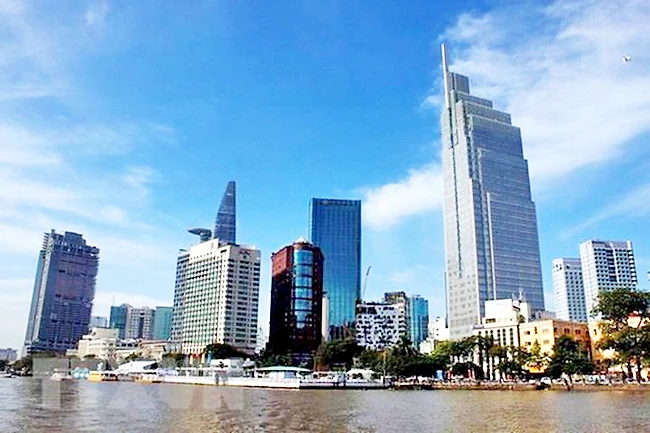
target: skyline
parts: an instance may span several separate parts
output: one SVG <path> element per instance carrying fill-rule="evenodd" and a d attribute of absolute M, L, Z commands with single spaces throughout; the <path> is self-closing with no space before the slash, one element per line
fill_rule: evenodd
<path fill-rule="evenodd" d="M 93 315 L 107 316 L 112 301 L 139 306 L 172 305 L 176 252 L 195 242 L 185 229 L 209 223 L 221 186 L 232 178 L 238 182 L 238 238 L 263 250 L 259 324 L 267 327 L 270 290 L 270 254 L 302 235 L 308 237 L 308 204 L 311 197 L 363 199 L 363 269 L 372 264 L 366 299 L 379 299 L 383 292 L 402 289 L 428 298 L 432 319 L 444 313 L 439 112 L 441 108 L 439 41 L 449 42 L 452 69 L 471 77 L 475 94 L 494 100 L 496 109 L 509 112 L 524 134 L 524 152 L 530 163 L 532 189 L 538 209 L 544 290 L 549 310 L 553 310 L 551 260 L 578 255 L 578 245 L 589 238 L 633 241 L 638 273 L 643 276 L 650 267 L 650 237 L 637 229 L 650 212 L 650 185 L 644 145 L 650 126 L 650 79 L 648 75 L 650 40 L 644 25 L 650 6 L 636 1 L 621 9 L 606 2 L 551 3 L 517 10 L 487 1 L 466 4 L 414 2 L 407 7 L 302 4 L 294 9 L 212 3 L 182 10 L 145 2 L 126 7 L 115 2 L 62 3 L 55 9 L 37 9 L 28 3 L 0 1 L 0 22 L 3 28 L 0 69 L 0 181 L 0 293 L 6 299 L 0 346 L 21 347 L 42 233 L 50 230 L 79 232 L 102 251 Z M 537 34 L 525 34 L 522 28 L 537 28 Z"/>

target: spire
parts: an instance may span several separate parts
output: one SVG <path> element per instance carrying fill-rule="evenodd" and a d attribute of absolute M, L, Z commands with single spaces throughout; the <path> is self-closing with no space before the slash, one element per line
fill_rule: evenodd
<path fill-rule="evenodd" d="M 449 76 L 448 62 L 446 45 L 443 43 L 441 46 L 441 50 L 443 73 L 444 92 L 445 98 L 445 108 L 450 108 L 449 93 L 450 92 L 449 85 L 449 79 L 448 74 Z"/>
<path fill-rule="evenodd" d="M 218 210 L 213 233 L 213 238 L 217 238 L 223 242 L 231 244 L 236 243 L 236 185 L 235 181 L 229 181 L 224 193 Z"/>

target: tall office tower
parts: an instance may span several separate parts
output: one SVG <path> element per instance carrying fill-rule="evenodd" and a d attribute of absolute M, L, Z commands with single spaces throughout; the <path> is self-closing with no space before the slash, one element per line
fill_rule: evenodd
<path fill-rule="evenodd" d="M 25 353 L 48 351 L 62 353 L 69 349 L 75 348 L 78 341 L 88 330 L 95 290 L 95 286 L 99 260 L 99 249 L 88 245 L 81 234 L 66 232 L 62 235 L 53 231 L 44 235 L 42 248 L 40 252 L 25 340 Z"/>
<path fill-rule="evenodd" d="M 328 339 L 339 339 L 352 334 L 355 315 L 355 304 L 360 300 L 361 234 L 361 201 L 355 200 L 320 199 L 314 197 L 311 201 L 310 218 L 311 243 L 320 248 L 325 260 L 324 269 L 324 288 L 328 312 L 326 320 L 329 326 L 328 333 Z"/>
<path fill-rule="evenodd" d="M 136 339 L 151 340 L 153 337 L 154 310 L 148 307 L 144 307 L 140 308 L 130 308 L 128 311 L 124 335 L 124 339 Z"/>
<path fill-rule="evenodd" d="M 321 326 L 322 322 L 323 276 L 323 256 L 319 248 L 300 238 L 293 244 L 285 247 L 272 255 L 272 277 L 269 348 L 274 353 L 290 355 L 294 364 L 309 364 L 322 340 Z"/>
<path fill-rule="evenodd" d="M 127 320 L 129 309 L 133 308 L 127 304 L 123 304 L 119 306 L 111 306 L 109 320 L 109 328 L 118 330 L 118 339 L 125 339 L 125 331 L 127 324 Z"/>
<path fill-rule="evenodd" d="M 227 244 L 218 239 L 213 239 L 193 246 L 186 250 L 181 250 L 178 257 L 172 321 L 171 340 L 180 344 L 182 353 L 193 355 L 201 355 L 206 346 L 213 343 L 228 344 L 242 351 L 252 355 L 256 347 L 260 268 L 260 251 L 256 247 Z"/>
<path fill-rule="evenodd" d="M 91 316 L 89 323 L 89 329 L 94 328 L 107 328 L 109 323 L 107 317 L 99 316 Z"/>
<path fill-rule="evenodd" d="M 535 205 L 531 199 L 528 166 L 523 154 L 520 130 L 511 124 L 510 114 L 494 110 L 491 101 L 479 98 L 470 94 L 468 78 L 448 71 L 446 51 L 442 46 L 445 105 L 441 118 L 444 188 L 443 211 L 448 317 L 451 339 L 472 335 L 472 325 L 480 323 L 485 300 L 519 297 L 521 293 L 534 310 L 544 310 L 544 303 Z"/>
<path fill-rule="evenodd" d="M 171 326 L 173 311 L 173 307 L 169 307 L 157 306 L 154 313 L 153 336 L 153 340 L 169 340 L 171 333 Z"/>
<path fill-rule="evenodd" d="M 235 181 L 229 181 L 222 198 L 218 211 L 216 219 L 212 238 L 219 238 L 223 243 L 232 244 L 236 244 L 236 185 Z"/>
<path fill-rule="evenodd" d="M 556 314 L 557 319 L 568 321 L 581 322 L 587 322 L 588 316 L 587 316 L 581 263 L 580 259 L 568 258 L 559 258 L 552 261 L 554 295 Z"/>
<path fill-rule="evenodd" d="M 580 244 L 580 257 L 581 261 L 585 296 L 586 314 L 590 315 L 597 302 L 598 295 L 601 290 L 609 290 L 622 287 L 637 287 L 637 277 L 633 249 L 631 241 L 608 241 L 590 240 Z"/>
<path fill-rule="evenodd" d="M 418 295 L 414 295 L 407 298 L 407 306 L 406 310 L 408 314 L 407 319 L 407 326 L 410 340 L 415 347 L 419 347 L 420 343 L 426 339 L 428 335 L 428 327 L 429 317 L 427 300 Z"/>

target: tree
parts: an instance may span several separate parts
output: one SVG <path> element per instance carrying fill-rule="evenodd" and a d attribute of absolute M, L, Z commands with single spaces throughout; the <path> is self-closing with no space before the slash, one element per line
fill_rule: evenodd
<path fill-rule="evenodd" d="M 492 336 L 482 336 L 480 335 L 475 337 L 475 341 L 476 347 L 478 353 L 479 365 L 481 368 L 480 376 L 479 379 L 483 379 L 486 377 L 491 378 L 491 364 L 490 359 L 491 357 L 490 352 L 495 348 L 501 346 L 495 346 L 494 339 Z M 487 363 L 487 369 L 483 366 Z"/>
<path fill-rule="evenodd" d="M 347 370 L 352 367 L 355 358 L 361 354 L 363 349 L 357 344 L 355 338 L 348 338 L 322 342 L 316 353 L 315 364 L 321 368 L 326 369 L 341 368 Z"/>
<path fill-rule="evenodd" d="M 531 347 L 530 351 L 528 353 L 526 366 L 529 372 L 533 369 L 539 371 L 543 370 L 548 363 L 549 362 L 549 358 L 547 354 L 541 352 L 541 347 L 536 340 Z"/>
<path fill-rule="evenodd" d="M 203 352 L 206 357 L 210 357 L 212 359 L 243 358 L 246 358 L 250 356 L 243 352 L 228 344 L 214 343 L 206 346 Z"/>
<path fill-rule="evenodd" d="M 289 353 L 280 353 L 265 349 L 260 355 L 257 362 L 260 367 L 281 366 L 292 366 L 292 359 Z"/>
<path fill-rule="evenodd" d="M 599 349 L 612 349 L 616 351 L 621 362 L 627 364 L 629 373 L 632 374 L 632 362 L 636 367 L 635 380 L 640 381 L 642 365 L 650 356 L 650 293 L 638 291 L 634 288 L 623 287 L 610 290 L 603 290 L 599 293 L 597 304 L 594 309 L 592 315 L 601 317 L 602 321 L 599 326 L 603 334 L 603 338 L 599 343 Z"/>
<path fill-rule="evenodd" d="M 548 375 L 553 378 L 559 378 L 564 374 L 569 375 L 569 382 L 572 382 L 572 376 L 575 374 L 589 374 L 593 372 L 595 367 L 593 363 L 589 358 L 587 350 L 582 347 L 579 342 L 573 340 L 570 336 L 562 335 L 557 340 L 553 348 L 553 353 L 550 358 L 547 371 Z"/>

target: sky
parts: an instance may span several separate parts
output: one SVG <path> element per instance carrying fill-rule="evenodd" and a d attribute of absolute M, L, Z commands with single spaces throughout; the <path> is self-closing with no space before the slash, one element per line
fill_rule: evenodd
<path fill-rule="evenodd" d="M 337 1 L 247 2 L 208 0 L 191 2 L 137 1 L 0 1 L 0 347 L 22 347 L 42 235 L 51 229 L 79 232 L 101 251 L 93 314 L 108 316 L 111 304 L 172 305 L 177 251 L 196 242 L 186 228 L 211 225 L 227 181 L 238 181 L 238 242 L 261 248 L 263 260 L 260 294 L 260 326 L 268 328 L 271 253 L 307 234 L 310 197 L 363 199 L 362 267 L 372 266 L 364 298 L 379 299 L 386 290 L 402 290 L 428 298 L 431 316 L 444 315 L 444 264 L 441 204 L 440 128 L 441 90 L 440 42 L 449 44 L 451 70 L 469 76 L 473 94 L 494 100 L 496 108 L 512 114 L 513 123 L 521 129 L 537 209 L 546 304 L 553 311 L 551 260 L 578 256 L 580 243 L 590 238 L 633 240 L 641 286 L 650 267 L 650 235 L 646 229 L 650 208 L 650 31 L 650 3 L 644 0 L 508 1 Z"/>

